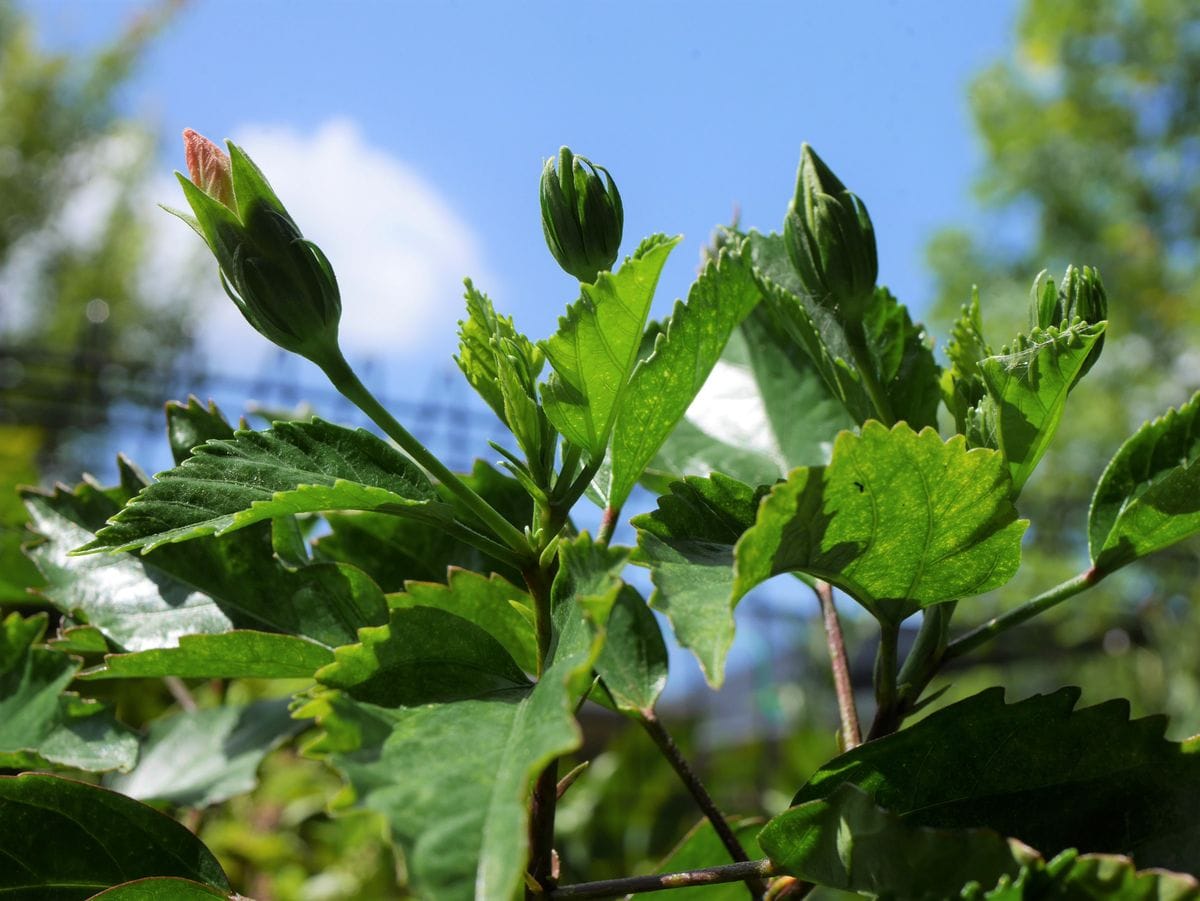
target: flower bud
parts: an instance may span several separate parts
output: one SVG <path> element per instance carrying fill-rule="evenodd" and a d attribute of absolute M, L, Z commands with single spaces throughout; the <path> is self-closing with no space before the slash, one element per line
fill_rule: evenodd
<path fill-rule="evenodd" d="M 223 286 L 250 324 L 273 343 L 320 364 L 340 356 L 336 339 L 341 311 L 340 295 L 331 265 L 318 247 L 304 237 L 256 165 L 240 148 L 229 142 L 229 157 L 209 140 L 188 129 L 184 134 L 186 157 L 191 181 L 176 173 L 196 219 L 178 213 L 206 240 L 218 263 Z"/>
<path fill-rule="evenodd" d="M 599 272 L 610 270 L 617 258 L 623 230 L 623 209 L 620 195 L 608 171 L 573 153 L 565 146 L 559 150 L 557 170 L 553 159 L 546 161 L 540 184 L 540 200 L 544 233 L 551 253 L 562 268 L 581 282 L 594 283 Z"/>
<path fill-rule="evenodd" d="M 873 300 L 878 270 L 877 256 L 873 227 L 866 207 L 858 197 L 847 189 L 808 144 L 803 144 L 795 194 L 785 220 L 785 244 L 804 290 L 819 304 L 829 309 L 844 323 L 860 324 L 868 305 Z"/>
<path fill-rule="evenodd" d="M 1063 318 L 1070 321 L 1077 317 L 1091 324 L 1107 320 L 1108 314 L 1108 302 L 1106 293 L 1098 271 L 1086 265 L 1080 269 L 1068 265 L 1059 292 L 1060 302 L 1063 309 Z"/>

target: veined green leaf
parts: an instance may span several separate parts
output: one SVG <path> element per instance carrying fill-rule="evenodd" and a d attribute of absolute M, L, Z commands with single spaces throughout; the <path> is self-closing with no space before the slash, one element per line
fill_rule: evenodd
<path fill-rule="evenodd" d="M 163 473 L 109 522 L 80 552 L 141 549 L 145 553 L 159 546 L 207 535 L 222 535 L 272 517 L 329 510 L 374 510 L 416 517 L 435 523 L 450 518 L 450 506 L 440 501 L 432 485 L 410 459 L 365 430 L 350 430 L 318 420 L 310 422 L 279 422 L 266 432 L 238 431 L 233 439 L 213 441 L 198 447 L 184 463 Z"/>
<path fill-rule="evenodd" d="M 531 780 L 553 759 L 577 747 L 580 737 L 572 712 L 589 683 L 600 634 L 583 643 L 560 641 L 554 658 L 541 679 L 532 686 L 503 648 L 482 629 L 445 611 L 428 608 L 395 611 L 387 630 L 365 630 L 363 645 L 338 650 L 338 661 L 320 674 L 325 684 L 340 689 L 315 699 L 300 715 L 316 716 L 325 734 L 310 750 L 327 756 L 346 776 L 360 803 L 384 814 L 398 843 L 403 847 L 413 888 L 421 895 L 445 901 L 509 901 L 521 883 L 528 848 L 527 809 Z M 558 612 L 560 619 L 569 613 L 565 604 Z"/>
<path fill-rule="evenodd" d="M 0 847 L 7 862 L 0 870 L 0 896 L 43 899 L 47 901 L 82 901 L 107 888 L 141 878 L 158 876 L 186 878 L 230 895 L 231 887 L 217 860 L 193 834 L 176 821 L 139 802 L 108 790 L 56 776 L 28 774 L 0 778 Z"/>
<path fill-rule="evenodd" d="M 138 651 L 175 647 L 182 636 L 245 629 L 300 635 L 332 648 L 355 641 L 358 626 L 385 621 L 387 606 L 381 591 L 361 570 L 343 564 L 321 563 L 291 570 L 274 558 L 269 523 L 260 523 L 230 537 L 207 537 L 176 545 L 167 545 L 144 555 L 122 554 L 76 557 L 69 550 L 91 540 L 97 527 L 117 510 L 126 495 L 85 483 L 72 491 L 60 489 L 50 496 L 31 491 L 25 495 L 32 525 L 45 539 L 28 551 L 48 581 L 43 593 L 64 613 L 95 626 L 119 649 Z M 238 638 L 227 654 L 237 657 Z"/>
<path fill-rule="evenodd" d="M 15 612 L 0 622 L 0 767 L 18 769 L 56 765 L 94 772 L 131 769 L 137 758 L 137 737 L 128 729 L 117 722 L 107 706 L 66 691 L 80 665 L 66 654 L 34 646 L 43 638 L 48 619 L 44 613 L 24 620 Z"/>
<path fill-rule="evenodd" d="M 1104 334 L 1106 323 L 1089 324 L 1077 322 L 1064 329 L 1037 329 L 1029 337 L 1019 336 L 1013 346 L 982 360 L 979 365 L 991 401 L 983 407 L 986 432 L 994 447 L 1003 452 L 1010 468 L 1014 493 L 1019 493 L 1050 444 L 1061 420 L 1068 394 L 1077 380 L 1092 350 Z"/>
<path fill-rule="evenodd" d="M 761 294 L 751 274 L 748 260 L 723 251 L 717 260 L 709 263 L 691 288 L 686 304 L 678 301 L 655 341 L 653 353 L 636 365 L 616 417 L 610 450 L 611 476 L 606 505 L 621 508 L 648 463 L 687 410 L 713 369 L 732 331 L 758 303 Z"/>
<path fill-rule="evenodd" d="M 882 621 L 896 622 L 926 606 L 988 591 L 1005 583 L 1015 573 L 1020 561 L 1020 540 L 1027 523 L 1019 520 L 1010 499 L 1010 480 L 1001 454 L 983 449 L 968 450 L 961 435 L 944 443 L 931 428 L 918 433 L 901 423 L 891 429 L 871 420 L 858 436 L 845 431 L 837 437 L 830 466 L 797 469 L 772 490 L 759 509 L 756 521 L 736 545 L 735 601 L 764 580 L 783 572 L 802 571 L 844 589 Z"/>
<path fill-rule="evenodd" d="M 541 387 L 545 413 L 558 432 L 595 459 L 604 453 L 631 374 L 638 361 L 638 353 L 657 282 L 667 256 L 680 239 L 660 237 L 651 243 L 644 242 L 637 255 L 627 259 L 615 274 L 601 273 L 594 285 L 581 284 L 581 297 L 569 307 L 555 335 L 540 344 L 555 371 Z"/>
<path fill-rule="evenodd" d="M 1200 532 L 1200 392 L 1177 410 L 1171 409 L 1162 417 L 1144 425 L 1122 445 L 1107 467 L 1096 488 L 1089 513 L 1089 548 L 1094 565 L 1108 572 Z"/>
<path fill-rule="evenodd" d="M 180 464 L 190 456 L 192 451 L 209 440 L 234 438 L 234 431 L 211 399 L 206 407 L 194 396 L 189 396 L 186 404 L 174 401 L 166 403 L 167 436 L 175 464 Z"/>
<path fill-rule="evenodd" d="M 158 800 L 191 807 L 204 807 L 224 801 L 252 790 L 257 783 L 257 769 L 266 755 L 300 730 L 303 724 L 291 718 L 288 712 L 289 698 L 185 712 L 156 720 L 151 724 L 136 767 L 131 772 L 107 778 L 106 787 L 138 800 Z"/>
<path fill-rule="evenodd" d="M 723 681 L 725 659 L 734 638 L 733 549 L 740 537 L 754 522 L 755 515 L 766 488 L 755 489 L 715 472 L 709 479 L 687 478 L 670 486 L 670 491 L 659 498 L 657 509 L 632 520 L 638 531 L 637 561 L 649 565 L 655 589 L 650 605 L 668 617 L 679 643 L 695 654 L 710 685 L 717 688 Z"/>
<path fill-rule="evenodd" d="M 1003 877 L 1017 877 L 1023 863 L 1036 858 L 1035 852 L 988 829 L 936 829 L 911 825 L 898 816 L 875 805 L 869 796 L 852 784 L 843 784 L 828 796 L 796 805 L 768 822 L 758 837 L 761 847 L 778 870 L 819 885 L 906 901 L 936 901 L 957 896 L 962 888 L 972 882 L 992 886 Z"/>
<path fill-rule="evenodd" d="M 226 633 L 181 635 L 177 647 L 153 649 L 132 653 L 106 655 L 102 665 L 82 672 L 79 677 L 85 681 L 119 678 L 159 678 L 170 676 L 185 678 L 269 678 L 302 679 L 312 678 L 317 669 L 334 661 L 330 647 L 300 636 L 244 630 L 235 630 Z"/>
<path fill-rule="evenodd" d="M 624 585 L 616 597 L 605 624 L 605 642 L 596 663 L 596 670 L 610 699 L 618 710 L 635 714 L 652 710 L 666 684 L 668 673 L 668 653 L 656 618 L 643 598 L 632 586 Z"/>
<path fill-rule="evenodd" d="M 912 824 L 942 828 L 987 827 L 1021 840 L 1049 855 L 1066 849 L 1131 855 L 1141 867 L 1192 868 L 1200 857 L 1200 826 L 1194 812 L 1200 805 L 1200 739 L 1179 744 L 1163 740 L 1164 717 L 1129 721 L 1128 703 L 1118 700 L 1074 711 L 1080 689 L 1068 688 L 1005 705 L 1002 688 L 994 688 L 940 710 L 903 731 L 857 747 L 824 765 L 795 796 L 796 804 L 827 796 L 847 781 L 872 794 L 877 802 Z M 1054 816 L 1037 815 L 1051 809 Z"/>

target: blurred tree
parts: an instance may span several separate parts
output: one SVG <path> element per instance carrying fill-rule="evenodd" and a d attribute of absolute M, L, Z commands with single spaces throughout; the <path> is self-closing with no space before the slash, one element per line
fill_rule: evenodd
<path fill-rule="evenodd" d="M 976 283 L 981 292 L 986 334 L 995 349 L 1026 329 L 1026 299 L 1035 274 L 1046 267 L 1057 280 L 1068 262 L 1099 267 L 1110 296 L 1110 330 L 1103 358 L 1073 396 L 1059 440 L 1022 497 L 1021 507 L 1039 532 L 1029 550 L 1048 562 L 1073 549 L 1078 564 L 1086 564 L 1085 530 L 1087 502 L 1105 461 L 1139 423 L 1185 401 L 1200 385 L 1200 47 L 1200 7 L 1192 0 L 1112 0 L 1083 4 L 1027 0 L 1019 18 L 1015 57 L 987 68 L 973 81 L 969 96 L 986 161 L 976 189 L 985 214 L 976 230 L 948 229 L 931 240 L 928 252 L 938 285 L 932 316 L 943 334 Z M 1200 598 L 1197 544 L 1192 542 L 1109 580 L 1096 598 L 1051 617 L 1058 634 L 1033 626 L 1020 631 L 997 653 L 1034 652 L 1043 639 L 1107 652 L 1108 689 L 1132 691 L 1136 709 L 1168 711 L 1189 734 L 1200 729 L 1200 694 L 1194 650 L 1200 618 L 1187 613 Z M 1069 574 L 1046 563 L 1004 591 L 1004 602 L 1015 602 Z M 1097 663 L 1096 653 L 1079 652 L 1066 667 L 1042 666 L 1030 689 L 1080 677 L 1068 667 Z M 1126 628 L 1097 636 L 1101 618 L 1117 610 L 1126 614 Z"/>
<path fill-rule="evenodd" d="M 146 128 L 120 116 L 116 99 L 155 35 L 181 5 L 177 0 L 156 4 L 133 21 L 114 42 L 85 57 L 42 50 L 29 19 L 11 0 L 0 0 L 0 247 L 0 342 L 6 357 L 0 383 L 5 401 L 0 420 L 6 427 L 39 427 L 41 463 L 66 474 L 82 462 L 70 452 L 69 440 L 80 430 L 102 425 L 111 398 L 97 379 L 115 362 L 147 368 L 168 359 L 187 344 L 187 308 L 175 287 L 146 286 L 147 240 L 145 184 L 154 158 L 155 138 Z"/>

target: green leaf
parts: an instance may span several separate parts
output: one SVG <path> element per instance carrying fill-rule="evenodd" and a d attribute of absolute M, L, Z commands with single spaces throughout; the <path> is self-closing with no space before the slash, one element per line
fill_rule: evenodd
<path fill-rule="evenodd" d="M 0 767 L 17 769 L 31 767 L 63 766 L 93 772 L 131 769 L 137 758 L 137 737 L 114 719 L 110 710 L 98 702 L 85 700 L 66 690 L 79 668 L 79 663 L 63 653 L 35 647 L 44 634 L 48 620 L 44 613 L 24 620 L 15 612 L 0 622 Z"/>
<path fill-rule="evenodd" d="M 719 862 L 729 862 L 729 853 L 708 820 L 704 819 L 693 826 L 671 853 L 656 866 L 656 873 L 663 874 L 685 872 L 712 866 Z M 673 901 L 744 901 L 748 893 L 744 883 L 734 882 L 724 884 L 673 889 L 668 897 Z M 763 857 L 758 846 L 757 835 L 762 826 L 762 820 L 730 816 L 726 820 L 751 860 Z M 647 894 L 632 896 L 645 898 Z"/>
<path fill-rule="evenodd" d="M 242 897 L 228 894 L 189 880 L 165 877 L 153 877 L 133 881 L 111 888 L 93 896 L 89 901 L 205 901 L 214 897 L 227 899 Z"/>
<path fill-rule="evenodd" d="M 107 787 L 135 799 L 165 801 L 189 807 L 207 807 L 252 790 L 257 783 L 257 769 L 266 755 L 301 729 L 302 725 L 288 716 L 289 699 L 279 699 L 186 712 L 155 720 L 151 724 L 136 767 L 128 773 L 110 777 L 105 781 Z"/>
<path fill-rule="evenodd" d="M 963 892 L 962 897 L 971 901 L 1020 901 L 1053 898 L 1108 899 L 1112 901 L 1194 901 L 1200 897 L 1200 886 L 1193 876 L 1159 870 L 1136 872 L 1132 861 L 1126 857 L 1110 855 L 1080 855 L 1074 850 L 1067 850 L 1046 864 L 1041 858 L 1026 865 L 1016 880 L 1005 878 L 995 887 L 985 892 L 982 886 Z"/>
<path fill-rule="evenodd" d="M 656 618 L 639 593 L 632 586 L 624 585 L 617 596 L 605 624 L 605 643 L 596 662 L 596 668 L 611 699 L 618 710 L 635 713 L 652 710 L 666 684 L 668 673 L 668 653 Z"/>
<path fill-rule="evenodd" d="M 995 589 L 1013 576 L 1020 562 L 1020 539 L 1028 522 L 1019 520 L 1010 499 L 1010 480 L 1002 455 L 990 450 L 968 449 L 962 435 L 944 443 L 931 428 L 917 433 L 902 423 L 891 429 L 871 420 L 858 436 L 845 431 L 837 437 L 830 466 L 798 469 L 768 494 L 753 526 L 737 544 L 735 600 L 766 579 L 783 572 L 802 571 L 844 589 L 879 619 L 896 623 L 920 608 Z"/>
<path fill-rule="evenodd" d="M 687 478 L 670 486 L 669 492 L 658 499 L 658 509 L 632 519 L 638 531 L 637 560 L 650 566 L 655 589 L 649 604 L 669 618 L 679 644 L 695 653 L 709 684 L 716 688 L 723 682 L 725 659 L 734 638 L 733 549 L 743 532 L 751 526 L 766 488 L 755 489 L 715 472 L 709 479 Z"/>
<path fill-rule="evenodd" d="M 654 292 L 666 258 L 680 238 L 659 237 L 626 261 L 615 274 L 601 273 L 593 285 L 581 284 L 581 297 L 568 308 L 566 316 L 560 318 L 558 332 L 540 344 L 555 371 L 541 387 L 545 412 L 557 431 L 597 460 L 605 451 L 632 372 L 638 361 L 638 352 Z"/>
<path fill-rule="evenodd" d="M 182 877 L 230 894 L 231 886 L 216 859 L 190 831 L 174 820 L 137 801 L 105 789 L 54 776 L 27 774 L 14 777 L 0 777 L 0 843 L 6 863 L 0 870 L 0 896 L 56 901 L 82 900 L 110 887 L 151 876 Z"/>
<path fill-rule="evenodd" d="M 822 308 L 801 286 L 781 235 L 750 232 L 749 245 L 757 279 L 769 306 L 785 329 L 808 354 L 831 394 L 839 399 L 853 420 L 860 424 L 877 415 L 858 368 L 866 364 L 882 390 L 895 421 L 905 421 L 917 430 L 926 426 L 937 428 L 937 409 L 940 397 L 940 370 L 932 354 L 932 344 L 921 325 L 913 323 L 907 309 L 884 288 L 877 288 L 873 302 L 869 304 L 863 320 L 865 359 L 858 361 L 847 333 L 829 309 Z"/>
<path fill-rule="evenodd" d="M 238 431 L 231 441 L 213 441 L 199 447 L 182 465 L 163 473 L 109 522 L 80 552 L 141 549 L 145 553 L 159 546 L 207 535 L 222 535 L 272 517 L 329 510 L 374 510 L 415 517 L 430 522 L 444 522 L 450 517 L 449 506 L 440 502 L 432 485 L 411 460 L 366 430 L 350 430 L 318 420 L 310 422 L 279 422 L 266 432 Z"/>
<path fill-rule="evenodd" d="M 994 886 L 1002 876 L 1017 877 L 1023 863 L 1036 857 L 1034 853 L 988 829 L 937 829 L 914 826 L 893 813 L 876 806 L 869 796 L 851 784 L 844 784 L 827 796 L 795 806 L 769 821 L 758 836 L 761 847 L 778 870 L 819 885 L 889 898 L 934 901 L 956 897 L 968 882 Z"/>
<path fill-rule="evenodd" d="M 491 557 L 448 533 L 417 520 L 380 513 L 358 512 L 326 514 L 332 533 L 317 540 L 315 547 L 317 558 L 351 564 L 367 572 L 385 592 L 402 591 L 407 580 L 445 581 L 448 567 L 457 567 L 482 572 L 497 572 L 513 583 L 522 579 L 518 568 Z M 532 500 L 516 480 L 503 475 L 481 461 L 476 461 L 472 474 L 460 476 L 461 480 L 502 514 L 509 522 L 524 523 L 532 521 Z"/>
<path fill-rule="evenodd" d="M 209 440 L 230 439 L 234 438 L 234 431 L 211 399 L 206 409 L 195 396 L 189 396 L 186 405 L 172 400 L 166 404 L 167 433 L 172 455 L 176 464 L 180 464 L 190 456 L 193 450 Z"/>
<path fill-rule="evenodd" d="M 572 713 L 588 684 L 599 641 L 594 639 L 580 646 L 560 641 L 557 656 L 536 685 L 530 685 L 498 643 L 479 628 L 442 610 L 395 610 L 389 630 L 367 630 L 364 645 L 338 650 L 338 662 L 321 673 L 322 681 L 341 690 L 317 698 L 299 715 L 315 715 L 325 732 L 310 751 L 326 755 L 345 774 L 361 805 L 383 813 L 404 852 L 411 884 L 418 894 L 444 901 L 508 901 L 521 884 L 528 846 L 527 798 L 532 780 L 551 760 L 578 747 L 580 736 Z M 444 654 L 434 661 L 434 647 Z M 429 667 L 442 677 L 424 672 Z"/>
<path fill-rule="evenodd" d="M 1029 337 L 1018 336 L 1012 348 L 1004 348 L 1000 354 L 983 359 L 979 365 L 990 398 L 983 407 L 989 445 L 1002 451 L 1009 464 L 1014 492 L 1018 494 L 1050 444 L 1061 420 L 1069 392 L 1078 379 L 1092 350 L 1103 337 L 1106 323 L 1091 324 L 1077 322 L 1065 329 L 1036 329 Z"/>
<path fill-rule="evenodd" d="M 334 660 L 331 648 L 303 637 L 245 630 L 236 630 L 214 635 L 181 635 L 177 647 L 146 650 L 135 653 L 105 655 L 103 665 L 83 672 L 79 677 L 86 681 L 119 678 L 159 678 L 167 676 L 210 679 L 224 678 L 310 679 L 319 668 Z"/>
<path fill-rule="evenodd" d="M 612 481 L 608 487 L 607 506 L 621 508 L 649 462 L 687 410 L 713 369 L 732 331 L 758 303 L 761 294 L 752 277 L 748 261 L 723 251 L 715 262 L 710 262 L 690 289 L 686 305 L 678 300 L 657 338 L 651 355 L 636 365 L 616 417 L 609 454 Z"/>
<path fill-rule="evenodd" d="M 1145 424 L 1123 444 L 1105 470 L 1094 493 L 1089 514 L 1089 546 L 1093 562 L 1099 569 L 1110 571 L 1184 539 L 1200 531 L 1200 415 L 1200 392 L 1183 406 Z"/>
<path fill-rule="evenodd" d="M 386 620 L 386 603 L 378 587 L 359 569 L 341 564 L 320 563 L 294 570 L 283 566 L 273 555 L 269 523 L 260 523 L 232 536 L 199 539 L 178 545 L 167 545 L 144 555 L 120 554 L 76 557 L 69 550 L 93 539 L 94 530 L 118 509 L 123 497 L 118 491 L 115 497 L 87 482 L 74 490 L 58 489 L 52 496 L 30 491 L 25 494 L 32 525 L 45 539 L 28 551 L 49 583 L 43 592 L 60 611 L 95 626 L 121 650 L 136 651 L 175 647 L 183 635 L 224 633 L 238 628 L 301 635 L 332 648 L 355 641 L 357 627 Z M 228 654 L 236 659 L 241 639 L 236 639 Z"/>
<path fill-rule="evenodd" d="M 871 793 L 879 804 L 903 817 L 909 824 L 949 828 L 984 826 L 1017 838 L 1049 855 L 1071 847 L 1090 852 L 1131 854 L 1141 867 L 1192 868 L 1200 857 L 1200 826 L 1194 814 L 1200 806 L 1200 739 L 1179 744 L 1163 740 L 1164 718 L 1156 717 L 1130 721 L 1127 701 L 1114 701 L 1074 711 L 1080 689 L 1068 688 L 1007 705 L 998 687 L 942 709 L 907 729 L 849 751 L 822 767 L 796 795 L 796 804 L 827 796 L 848 781 Z M 1052 817 L 1030 811 L 1053 811 Z"/>

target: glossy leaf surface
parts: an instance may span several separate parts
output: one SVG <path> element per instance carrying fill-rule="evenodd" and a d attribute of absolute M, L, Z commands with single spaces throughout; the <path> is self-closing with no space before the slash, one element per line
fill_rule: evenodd
<path fill-rule="evenodd" d="M 871 793 L 878 803 L 916 825 L 944 827 L 987 827 L 1021 840 L 1047 855 L 1067 849 L 1132 855 L 1140 867 L 1191 868 L 1200 857 L 1200 827 L 1194 813 L 1200 803 L 1200 740 L 1177 744 L 1163 739 L 1165 719 L 1158 717 L 1129 721 L 1128 703 L 1118 700 L 1074 711 L 1080 690 L 1069 688 L 1006 705 L 999 687 L 951 705 L 899 733 L 859 746 L 822 767 L 797 794 L 794 804 L 828 795 L 848 781 Z M 1053 817 L 1039 814 L 1053 809 Z"/>
<path fill-rule="evenodd" d="M 961 435 L 945 443 L 929 428 L 918 434 L 902 423 L 890 430 L 873 420 L 865 425 L 860 436 L 845 431 L 837 437 L 830 466 L 797 469 L 771 491 L 759 510 L 755 524 L 737 544 L 735 598 L 740 598 L 754 586 L 780 572 L 799 571 L 827 581 L 845 590 L 881 620 L 897 621 L 926 606 L 988 591 L 1005 583 L 1019 566 L 1021 537 L 1025 528 L 1009 499 L 1010 481 L 1002 455 L 983 449 L 968 450 Z"/>
<path fill-rule="evenodd" d="M 1089 512 L 1089 545 L 1093 563 L 1108 572 L 1200 532 L 1200 393 L 1185 405 L 1143 425 L 1116 453 L 1098 483 Z"/>
<path fill-rule="evenodd" d="M 366 430 L 351 430 L 318 420 L 310 422 L 280 422 L 267 432 L 237 431 L 233 439 L 213 441 L 199 447 L 182 464 L 163 473 L 109 522 L 81 551 L 153 549 L 162 545 L 208 535 L 219 536 L 272 517 L 329 510 L 375 510 L 417 517 L 430 522 L 446 521 L 451 513 L 423 474 L 408 458 Z"/>
<path fill-rule="evenodd" d="M 723 682 L 725 659 L 734 638 L 733 549 L 743 532 L 752 525 L 765 488 L 758 490 L 716 473 L 710 479 L 688 478 L 671 485 L 669 492 L 659 498 L 657 509 L 632 520 L 638 531 L 637 560 L 650 566 L 655 589 L 650 604 L 669 618 L 678 642 L 695 654 L 710 685 L 717 687 Z"/>
<path fill-rule="evenodd" d="M 625 395 L 631 373 L 638 361 L 638 352 L 658 279 L 667 256 L 680 239 L 660 237 L 647 240 L 635 255 L 627 260 L 615 274 L 600 273 L 594 285 L 581 284 L 581 297 L 569 307 L 555 335 L 541 344 L 554 370 L 549 380 L 541 386 L 545 415 L 562 435 L 596 459 L 605 451 L 617 413 Z"/>
<path fill-rule="evenodd" d="M 15 612 L 0 622 L 0 767 L 17 769 L 58 765 L 93 772 L 130 769 L 138 758 L 137 737 L 127 728 L 116 721 L 110 709 L 98 702 L 86 700 L 66 689 L 79 669 L 79 662 L 62 653 L 37 647 L 45 632 L 48 619 L 44 613 L 25 620 Z"/>
<path fill-rule="evenodd" d="M 79 677 L 85 680 L 124 678 L 157 678 L 172 676 L 184 678 L 273 678 L 302 679 L 311 678 L 317 669 L 333 661 L 332 649 L 304 637 L 244 630 L 210 635 L 181 635 L 178 647 L 154 649 L 133 653 L 106 655 L 102 665 L 85 671 Z"/>
<path fill-rule="evenodd" d="M 84 900 L 105 889 L 144 877 L 159 876 L 182 877 L 229 894 L 230 886 L 216 859 L 185 826 L 141 803 L 106 789 L 54 776 L 27 774 L 13 777 L 0 777 L 0 843 L 6 862 L 0 869 L 0 896 L 56 901 Z"/>

